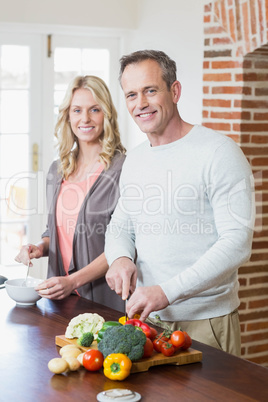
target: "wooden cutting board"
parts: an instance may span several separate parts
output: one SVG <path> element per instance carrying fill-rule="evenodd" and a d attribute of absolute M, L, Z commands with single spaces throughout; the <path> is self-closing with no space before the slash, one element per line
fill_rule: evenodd
<path fill-rule="evenodd" d="M 202 360 L 202 352 L 199 351 L 192 348 L 187 349 L 189 350 L 183 351 L 177 351 L 173 356 L 167 357 L 160 353 L 154 351 L 153 355 L 149 358 L 145 358 L 133 363 L 132 366 L 131 373 L 141 372 L 148 371 L 149 368 L 153 366 L 166 364 L 181 365 L 199 362 Z M 71 344 L 77 345 L 77 339 L 69 339 L 62 335 L 58 335 L 55 340 L 56 345 L 61 347 L 66 345 Z M 92 345 L 88 348 L 78 346 L 79 348 L 86 352 L 89 349 L 97 349 L 97 343 L 95 340 Z"/>

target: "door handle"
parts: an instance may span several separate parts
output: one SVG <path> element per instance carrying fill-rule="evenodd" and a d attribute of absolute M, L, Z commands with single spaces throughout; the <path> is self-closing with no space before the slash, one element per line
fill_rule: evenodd
<path fill-rule="evenodd" d="M 38 150 L 39 148 L 37 143 L 34 143 L 32 149 L 33 153 L 32 164 L 32 168 L 34 172 L 37 172 L 39 167 L 39 159 Z"/>

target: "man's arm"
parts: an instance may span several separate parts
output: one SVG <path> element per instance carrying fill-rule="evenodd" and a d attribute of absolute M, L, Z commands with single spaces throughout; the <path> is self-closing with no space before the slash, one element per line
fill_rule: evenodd
<path fill-rule="evenodd" d="M 197 259 L 195 263 L 179 274 L 160 284 L 170 303 L 171 304 L 178 300 L 188 299 L 208 290 L 214 287 L 218 287 L 237 273 L 238 268 L 250 259 L 255 215 L 255 198 L 252 172 L 246 159 L 239 147 L 229 142 L 223 147 L 219 147 L 213 158 L 207 179 L 207 196 L 213 211 L 214 221 L 217 232 L 217 241 L 202 255 Z"/>
<path fill-rule="evenodd" d="M 129 216 L 121 206 L 122 199 L 122 195 L 121 195 L 106 231 L 105 240 L 105 254 L 109 267 L 110 267 L 106 275 L 106 280 L 110 288 L 115 291 L 118 295 L 121 295 L 123 300 L 127 299 L 130 293 L 134 292 L 136 286 L 137 274 L 137 269 L 134 263 L 136 251 L 135 250 L 135 234 L 132 222 Z"/>

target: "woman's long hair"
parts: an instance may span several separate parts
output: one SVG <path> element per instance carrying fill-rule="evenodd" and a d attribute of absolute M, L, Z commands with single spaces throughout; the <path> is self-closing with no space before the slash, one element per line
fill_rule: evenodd
<path fill-rule="evenodd" d="M 59 112 L 54 134 L 58 141 L 58 149 L 60 161 L 59 169 L 65 180 L 76 170 L 77 164 L 77 159 L 79 152 L 79 145 L 78 140 L 71 128 L 69 121 L 69 112 L 72 99 L 74 93 L 77 89 L 84 88 L 90 90 L 94 98 L 101 108 L 104 114 L 104 129 L 100 141 L 102 148 L 100 155 L 100 162 L 104 164 L 105 169 L 109 168 L 112 158 L 116 152 L 126 153 L 126 151 L 121 142 L 117 118 L 117 112 L 114 106 L 109 89 L 103 80 L 95 76 L 77 76 L 69 85 L 62 103 L 59 108 Z"/>

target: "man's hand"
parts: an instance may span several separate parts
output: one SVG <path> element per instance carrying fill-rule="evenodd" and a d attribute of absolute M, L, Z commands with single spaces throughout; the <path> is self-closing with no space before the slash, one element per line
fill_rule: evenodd
<path fill-rule="evenodd" d="M 127 299 L 129 295 L 133 293 L 136 287 L 137 273 L 137 268 L 135 264 L 129 258 L 125 257 L 121 257 L 114 261 L 109 269 L 106 274 L 106 280 L 110 288 L 115 291 L 119 295 L 121 295 L 123 300 Z"/>
<path fill-rule="evenodd" d="M 130 318 L 134 316 L 134 314 L 140 314 L 140 320 L 143 321 L 148 317 L 151 312 L 161 310 L 165 308 L 170 304 L 165 294 L 160 286 L 156 285 L 157 286 L 138 287 L 132 295 L 127 303 L 127 314 Z"/>

